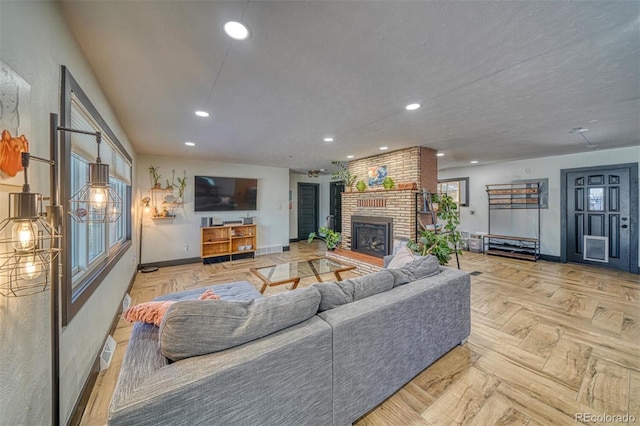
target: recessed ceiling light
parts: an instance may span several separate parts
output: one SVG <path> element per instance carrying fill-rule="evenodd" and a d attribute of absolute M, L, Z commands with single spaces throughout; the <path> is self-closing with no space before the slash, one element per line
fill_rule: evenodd
<path fill-rule="evenodd" d="M 184 143 L 186 144 L 184 145 L 191 146 L 195 146 L 195 143 L 188 141 Z"/>
<path fill-rule="evenodd" d="M 407 110 L 411 111 L 419 109 L 421 106 L 421 104 L 417 103 L 411 103 L 413 104 L 409 104 L 404 108 Z"/>
<path fill-rule="evenodd" d="M 478 160 L 473 160 L 469 162 L 472 164 L 477 164 L 478 162 Z"/>
<path fill-rule="evenodd" d="M 444 153 L 437 153 L 436 155 L 439 157 L 441 157 L 445 155 Z"/>
<path fill-rule="evenodd" d="M 224 29 L 227 35 L 233 39 L 238 40 L 246 40 L 251 36 L 249 29 L 244 24 L 237 22 L 233 21 L 229 21 L 224 25 Z"/>
<path fill-rule="evenodd" d="M 332 137 L 325 137 L 324 140 L 326 142 L 333 142 L 334 140 L 334 138 Z"/>
<path fill-rule="evenodd" d="M 209 117 L 210 115 L 211 114 L 205 111 L 196 111 L 195 114 L 200 117 Z"/>
<path fill-rule="evenodd" d="M 347 155 L 347 157 L 345 158 L 349 159 L 353 159 L 354 157 L 354 155 Z"/>
<path fill-rule="evenodd" d="M 387 146 L 384 146 L 380 147 L 380 150 L 388 150 L 388 147 Z"/>

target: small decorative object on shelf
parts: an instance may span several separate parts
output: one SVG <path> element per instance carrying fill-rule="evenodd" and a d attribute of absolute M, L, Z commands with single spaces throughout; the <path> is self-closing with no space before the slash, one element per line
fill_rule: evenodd
<path fill-rule="evenodd" d="M 367 186 L 363 180 L 359 180 L 356 185 L 356 189 L 360 192 L 364 192 L 365 191 Z"/>
<path fill-rule="evenodd" d="M 151 165 L 149 168 L 150 176 L 151 174 L 152 184 L 152 188 L 157 189 L 161 189 L 161 184 L 160 182 L 161 176 L 158 172 L 158 168 L 154 167 L 156 166 Z"/>
<path fill-rule="evenodd" d="M 178 182 L 178 194 L 179 202 L 182 202 L 184 198 L 184 192 L 187 185 L 187 180 L 186 171 L 187 170 L 183 171 L 183 177 L 181 178 L 179 177 L 177 178 Z"/>

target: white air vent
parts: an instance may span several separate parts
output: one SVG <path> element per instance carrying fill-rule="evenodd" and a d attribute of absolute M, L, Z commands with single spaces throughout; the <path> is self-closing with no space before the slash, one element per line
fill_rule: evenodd
<path fill-rule="evenodd" d="M 584 260 L 600 262 L 608 262 L 608 237 L 594 236 L 585 235 L 584 238 L 583 245 L 584 249 L 583 254 L 583 258 Z"/>
<path fill-rule="evenodd" d="M 273 253 L 279 253 L 283 252 L 283 246 L 279 244 L 278 245 L 266 246 L 257 248 L 256 253 L 256 255 L 261 255 Z"/>
<path fill-rule="evenodd" d="M 125 312 L 130 307 L 132 298 L 127 294 L 125 294 L 125 295 L 122 302 L 122 311 Z"/>
<path fill-rule="evenodd" d="M 106 340 L 105 344 L 100 355 L 100 372 L 108 368 L 112 360 L 117 344 L 115 340 L 109 335 Z"/>

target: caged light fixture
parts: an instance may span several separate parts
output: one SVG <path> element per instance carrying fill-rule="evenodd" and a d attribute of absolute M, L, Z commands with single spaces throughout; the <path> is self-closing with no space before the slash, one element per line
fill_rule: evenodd
<path fill-rule="evenodd" d="M 102 136 L 101 132 L 93 132 L 62 127 L 58 126 L 56 130 L 95 136 L 97 144 L 97 154 L 96 163 L 89 163 L 89 182 L 85 185 L 72 196 L 70 200 L 70 214 L 74 221 L 78 222 L 99 223 L 116 222 L 122 214 L 123 201 L 117 193 L 109 184 L 109 165 L 102 163 L 100 155 L 100 147 Z"/>
<path fill-rule="evenodd" d="M 48 290 L 51 275 L 50 268 L 60 251 L 60 235 L 57 229 L 60 213 L 58 206 L 53 205 L 48 209 L 46 218 L 42 212 L 42 204 L 43 198 L 41 194 L 31 192 L 28 177 L 28 169 L 30 160 L 41 161 L 49 164 L 53 170 L 54 165 L 53 161 L 33 156 L 23 151 L 21 156 L 24 173 L 24 182 L 21 193 L 9 193 L 9 217 L 0 222 L 0 235 L 5 235 L 0 240 L 0 294 L 7 297 L 16 297 L 29 295 Z"/>

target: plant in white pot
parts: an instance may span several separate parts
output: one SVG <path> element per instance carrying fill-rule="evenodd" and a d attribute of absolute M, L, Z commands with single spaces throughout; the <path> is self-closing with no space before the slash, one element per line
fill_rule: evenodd
<path fill-rule="evenodd" d="M 335 171 L 336 172 L 331 173 L 331 176 L 334 181 L 342 181 L 344 184 L 346 192 L 350 192 L 357 178 L 357 175 L 352 175 L 347 166 L 343 163 L 339 161 L 332 161 L 332 165 L 333 164 L 339 167 L 339 170 Z"/>

